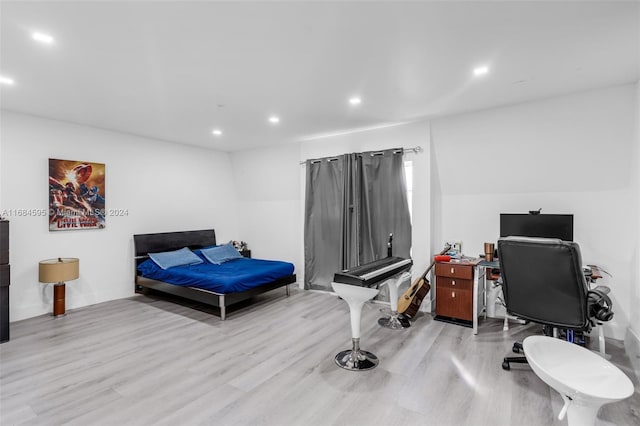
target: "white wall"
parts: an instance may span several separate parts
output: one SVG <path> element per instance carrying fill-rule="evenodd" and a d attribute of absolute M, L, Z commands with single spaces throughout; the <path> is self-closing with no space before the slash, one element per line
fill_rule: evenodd
<path fill-rule="evenodd" d="M 625 348 L 637 375 L 640 377 L 640 308 L 640 267 L 640 81 L 636 85 L 636 95 L 635 126 L 634 144 L 632 152 L 632 159 L 633 163 L 631 180 L 633 209 L 632 214 L 635 221 L 635 241 L 632 252 L 631 274 L 630 305 L 632 309 L 629 329 L 625 337 Z"/>
<path fill-rule="evenodd" d="M 636 227 L 635 230 L 635 241 L 633 249 L 632 278 L 631 306 L 640 307 L 640 81 L 636 85 L 635 135 L 632 153 L 633 164 L 631 181 L 633 206 L 632 212 Z M 632 313 L 630 325 L 636 336 L 640 338 L 640 309 L 634 309 Z"/>
<path fill-rule="evenodd" d="M 631 327 L 635 333 L 636 338 L 640 337 L 640 301 L 640 81 L 636 85 L 636 93 L 635 128 L 633 156 L 633 166 L 632 187 L 633 191 L 632 198 L 634 201 L 633 217 L 636 225 L 635 234 L 636 237 L 634 246 L 632 290 L 631 295 L 631 306 L 637 307 L 632 313 Z"/>
<path fill-rule="evenodd" d="M 294 263 L 300 283 L 303 260 L 303 254 L 299 248 L 302 226 L 302 218 L 300 214 L 299 146 L 295 144 L 286 144 L 270 148 L 259 149 L 231 154 L 233 174 L 238 192 L 237 216 L 238 220 L 238 238 L 247 242 L 254 258 L 272 259 L 288 261 Z"/>
<path fill-rule="evenodd" d="M 106 163 L 106 209 L 127 209 L 128 216 L 107 218 L 105 229 L 49 232 L 47 217 L 10 216 L 10 259 L 11 265 L 10 320 L 14 321 L 51 311 L 51 287 L 38 283 L 38 260 L 62 256 L 80 258 L 80 279 L 67 283 L 67 309 L 133 295 L 133 234 L 140 233 L 215 228 L 221 242 L 236 238 L 237 213 L 234 184 L 228 154 L 196 148 L 2 111 L 0 189 L 0 210 L 48 208 L 48 158 L 55 158 Z"/>
<path fill-rule="evenodd" d="M 430 132 L 429 136 L 430 146 L 430 164 L 431 168 L 430 185 L 430 193 L 429 193 L 431 209 L 431 249 L 432 253 L 437 254 L 442 251 L 445 238 L 442 234 L 442 194 L 441 171 L 437 161 L 437 157 L 435 151 L 435 145 L 431 142 L 433 128 L 430 125 Z M 444 177 L 446 180 L 446 173 Z"/>
<path fill-rule="evenodd" d="M 303 282 L 304 263 L 303 242 L 304 210 L 304 186 L 305 166 L 299 162 L 311 158 L 318 158 L 346 153 L 398 147 L 410 148 L 420 146 L 426 151 L 418 154 L 408 153 L 405 159 L 414 161 L 413 242 L 414 275 L 420 274 L 429 263 L 430 251 L 430 231 L 431 215 L 429 201 L 430 169 L 429 123 L 418 123 L 339 135 L 271 148 L 232 153 L 231 157 L 240 195 L 239 204 L 242 220 L 241 231 L 255 252 L 256 256 L 277 257 L 294 262 L 299 283 Z"/>
<path fill-rule="evenodd" d="M 483 241 L 496 241 L 499 235 L 499 213 L 504 212 L 518 213 L 541 208 L 543 213 L 574 213 L 574 239 L 580 244 L 585 263 L 596 263 L 611 273 L 613 278 L 604 282 L 611 286 L 616 318 L 604 328 L 608 336 L 623 338 L 635 305 L 630 304 L 631 286 L 637 283 L 631 276 L 632 253 L 637 242 L 637 218 L 633 213 L 630 200 L 637 196 L 631 189 L 632 162 L 629 154 L 633 151 L 636 95 L 634 84 L 438 119 L 432 121 L 432 141 L 439 170 L 442 194 L 442 239 L 462 240 L 464 254 L 477 255 L 483 251 Z"/>

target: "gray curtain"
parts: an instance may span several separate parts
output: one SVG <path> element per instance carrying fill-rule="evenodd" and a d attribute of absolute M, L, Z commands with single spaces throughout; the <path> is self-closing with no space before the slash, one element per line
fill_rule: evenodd
<path fill-rule="evenodd" d="M 402 148 L 376 152 L 356 153 L 306 162 L 305 241 L 305 288 L 331 291 L 331 282 L 336 271 L 367 263 L 387 256 L 387 245 L 389 234 L 393 233 L 393 256 L 409 257 L 411 245 L 411 226 L 407 199 Z"/>
<path fill-rule="evenodd" d="M 359 155 L 361 164 L 359 208 L 360 216 L 359 220 L 360 236 L 360 264 L 364 264 L 387 256 L 388 235 L 393 233 L 393 255 L 405 258 L 410 258 L 411 240 L 411 226 L 407 195 L 402 149 L 363 153 Z"/>
<path fill-rule="evenodd" d="M 331 290 L 330 284 L 334 273 L 342 267 L 342 255 L 341 257 L 344 196 L 344 157 L 308 160 L 306 164 L 305 219 L 305 239 L 304 243 L 305 261 L 305 289 Z"/>

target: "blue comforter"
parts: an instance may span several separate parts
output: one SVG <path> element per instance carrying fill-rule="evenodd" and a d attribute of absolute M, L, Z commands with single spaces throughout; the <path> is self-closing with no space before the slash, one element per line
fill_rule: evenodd
<path fill-rule="evenodd" d="M 276 280 L 294 274 L 294 265 L 287 262 L 245 258 L 241 258 L 226 262 L 220 265 L 216 265 L 206 261 L 200 264 L 174 267 L 164 270 L 149 258 L 138 266 L 138 270 L 144 277 L 177 285 L 194 287 L 224 294 L 244 291 Z M 200 256 L 199 250 L 193 251 Z"/>

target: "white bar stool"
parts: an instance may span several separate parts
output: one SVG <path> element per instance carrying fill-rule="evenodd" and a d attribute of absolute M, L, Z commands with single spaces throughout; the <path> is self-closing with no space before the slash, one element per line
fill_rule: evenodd
<path fill-rule="evenodd" d="M 378 289 L 347 284 L 332 282 L 332 287 L 337 295 L 347 302 L 349 306 L 352 337 L 352 349 L 342 351 L 337 354 L 335 358 L 336 364 L 342 368 L 354 371 L 360 371 L 372 369 L 378 365 L 379 360 L 373 353 L 361 350 L 359 346 L 361 318 L 362 309 L 365 302 L 373 298 L 379 293 Z"/>
<path fill-rule="evenodd" d="M 391 314 L 386 317 L 378 319 L 378 324 L 384 327 L 396 330 L 410 327 L 410 322 L 406 319 L 400 317 L 397 311 L 398 309 L 398 288 L 403 282 L 411 278 L 411 273 L 405 272 L 395 277 L 393 277 L 385 281 L 381 286 L 386 284 L 388 286 L 389 292 Z"/>
<path fill-rule="evenodd" d="M 631 381 L 621 370 L 599 355 L 583 347 L 558 339 L 546 336 L 529 336 L 523 340 L 524 353 L 532 369 L 538 377 L 561 395 L 565 403 L 559 414 L 558 419 L 562 420 L 566 415 L 569 426 L 581 426 L 594 425 L 600 408 L 603 404 L 620 401 L 634 394 L 634 387 Z"/>

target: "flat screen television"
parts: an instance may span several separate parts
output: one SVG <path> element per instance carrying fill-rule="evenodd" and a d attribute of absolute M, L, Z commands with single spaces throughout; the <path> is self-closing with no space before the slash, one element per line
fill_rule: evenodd
<path fill-rule="evenodd" d="M 512 214 L 502 213 L 500 216 L 500 237 L 513 236 L 556 238 L 566 241 L 573 241 L 573 214 Z"/>

